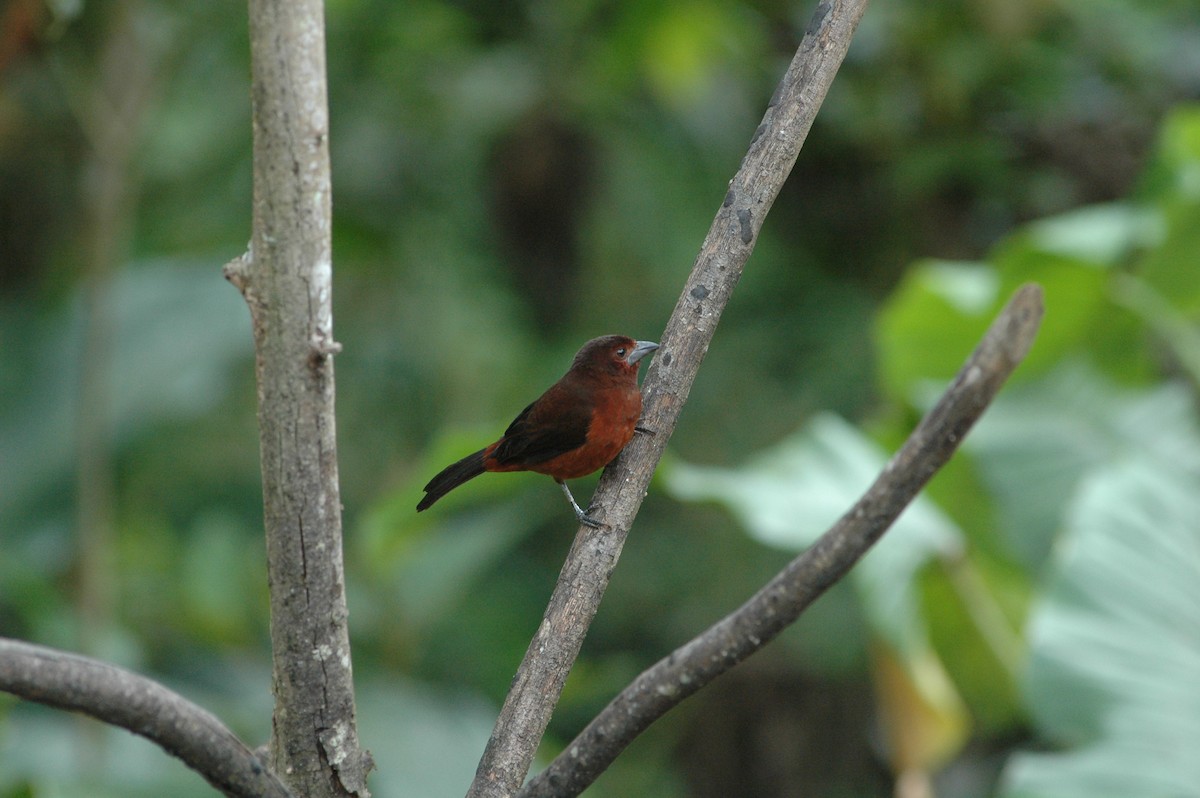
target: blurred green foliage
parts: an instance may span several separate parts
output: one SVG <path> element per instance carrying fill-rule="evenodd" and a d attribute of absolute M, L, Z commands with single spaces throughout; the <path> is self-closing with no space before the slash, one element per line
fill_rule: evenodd
<path fill-rule="evenodd" d="M 961 700 L 969 739 L 937 780 L 940 796 L 987 795 L 1013 752 L 1034 744 L 1119 751 L 1088 703 L 1105 682 L 1066 692 L 1072 662 L 1104 656 L 1085 640 L 1055 637 L 1065 616 L 1154 661 L 1158 637 L 1130 620 L 1112 626 L 1107 604 L 1073 605 L 1099 575 L 1057 551 L 1055 540 L 1111 560 L 1159 528 L 1120 514 L 1157 508 L 1179 547 L 1195 546 L 1196 524 L 1175 483 L 1122 464 L 1154 457 L 1195 477 L 1194 408 L 1200 361 L 1194 318 L 1200 307 L 1200 123 L 1195 110 L 1169 110 L 1200 95 L 1200 11 L 1191 0 L 967 0 L 922 4 L 873 4 L 726 314 L 670 447 L 674 460 L 734 470 L 827 411 L 852 421 L 886 450 L 898 442 L 1016 284 L 1033 278 L 1047 287 L 1047 323 L 1027 365 L 928 495 L 953 526 L 980 592 L 1029 646 L 1028 670 L 1007 670 L 953 564 L 937 557 L 902 571 L 905 605 Z M 571 532 L 556 488 L 535 475 L 482 478 L 419 517 L 412 510 L 421 484 L 441 465 L 491 437 L 561 370 L 583 339 L 614 331 L 651 339 L 663 327 L 701 238 L 811 12 L 811 5 L 773 2 L 331 2 L 327 3 L 334 211 L 339 437 L 350 603 L 362 738 L 381 766 L 371 781 L 376 795 L 451 795 L 468 784 L 498 704 L 543 609 Z M 223 4 L 9 0 L 0 22 L 0 633 L 104 656 L 163 679 L 258 743 L 269 733 L 269 662 L 251 345 L 245 308 L 218 268 L 245 248 L 250 226 L 249 69 L 243 6 Z M 876 695 L 887 694 L 877 612 L 839 585 L 768 651 L 655 726 L 589 792 L 589 796 L 882 795 L 890 791 L 887 758 L 875 744 Z M 743 533 L 741 514 L 672 498 L 655 482 L 549 733 L 548 756 L 637 672 L 744 600 L 791 556 Z M 0 700 L 0 795 L 210 795 L 207 786 L 147 744 L 43 709 Z M 94 131 L 116 118 L 135 142 L 111 265 L 96 267 L 95 186 L 105 166 Z M 99 565 L 113 605 L 83 608 L 78 528 L 111 517 L 111 556 Z M 1122 591 L 1144 616 L 1189 611 L 1176 599 L 1195 561 L 1138 564 L 1160 590 Z M 79 507 L 83 431 L 99 432 L 106 503 Z M 1007 795 L 1052 794 L 1055 762 L 1012 758 Z M 123 73 L 145 63 L 105 54 L 118 34 L 160 54 L 152 75 Z M 113 85 L 147 84 L 137 108 L 112 108 Z M 104 378 L 80 394 L 89 358 Z M 1112 703 L 1145 707 L 1135 690 Z"/>

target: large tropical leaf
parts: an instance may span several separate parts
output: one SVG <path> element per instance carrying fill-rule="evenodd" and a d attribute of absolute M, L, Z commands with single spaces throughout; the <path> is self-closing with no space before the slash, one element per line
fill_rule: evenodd
<path fill-rule="evenodd" d="M 938 557 L 959 557 L 963 545 L 961 531 L 929 500 L 919 497 L 903 513 L 892 528 L 852 571 L 849 578 L 861 598 L 868 624 L 877 643 L 877 687 L 896 733 L 891 741 L 894 755 L 904 760 L 902 767 L 931 767 L 961 742 L 966 726 L 965 710 L 929 639 L 916 579 L 921 568 Z M 727 506 L 745 526 L 750 535 L 768 545 L 794 551 L 807 547 L 845 512 L 883 469 L 887 459 L 884 452 L 847 422 L 829 413 L 816 416 L 805 428 L 736 470 L 679 464 L 667 470 L 667 488 L 682 500 L 716 500 Z"/>
<path fill-rule="evenodd" d="M 1153 458 L 1166 467 L 1174 465 L 1200 471 L 1200 439 L 1194 430 L 1192 398 L 1179 386 L 1167 386 L 1151 391 L 1121 389 L 1082 364 L 1067 364 L 1035 383 L 1013 386 L 996 401 L 964 444 L 995 501 L 1003 538 L 1011 551 L 1034 573 L 1041 571 L 1055 536 L 1061 528 L 1067 504 L 1085 476 L 1094 469 L 1135 456 Z"/>
<path fill-rule="evenodd" d="M 1031 656 L 1026 687 L 1028 707 L 1046 742 L 1063 750 L 1053 753 L 1024 753 L 1013 758 L 1006 772 L 1005 798 L 1084 798 L 1126 798 L 1195 795 L 1200 776 L 1200 632 L 1200 473 L 1147 458 L 1136 457 L 1089 475 L 1069 514 L 1066 533 L 1056 552 L 1056 568 L 1050 586 L 1032 614 L 1029 629 Z"/>

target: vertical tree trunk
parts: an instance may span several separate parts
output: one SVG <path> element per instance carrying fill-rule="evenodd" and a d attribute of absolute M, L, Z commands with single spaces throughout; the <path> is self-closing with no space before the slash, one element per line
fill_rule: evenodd
<path fill-rule="evenodd" d="M 226 268 L 226 276 L 241 290 L 250 307 L 256 347 L 259 416 L 271 613 L 275 706 L 270 757 L 273 768 L 297 794 L 310 798 L 369 795 L 364 781 L 371 761 L 358 744 L 342 562 L 341 524 L 335 437 L 332 312 L 331 307 L 331 209 L 323 15 L 321 0 L 249 0 L 252 65 L 254 188 L 253 233 L 250 251 Z"/>

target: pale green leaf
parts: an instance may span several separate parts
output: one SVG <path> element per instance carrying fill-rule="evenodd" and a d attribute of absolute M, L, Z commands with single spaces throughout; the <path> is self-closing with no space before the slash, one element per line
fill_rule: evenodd
<path fill-rule="evenodd" d="M 1194 424 L 1192 398 L 1179 386 L 1167 386 L 1151 392 L 1117 387 L 1090 368 L 1077 363 L 1063 366 L 1039 381 L 1009 387 L 989 409 L 964 444 L 995 501 L 1003 534 L 1012 551 L 1033 570 L 1040 567 L 1063 520 L 1064 505 L 1088 470 L 1141 452 L 1163 463 L 1200 469 L 1200 436 Z"/>
<path fill-rule="evenodd" d="M 1200 471 L 1136 456 L 1088 477 L 1069 515 L 1066 533 L 1056 553 L 1055 572 L 1048 590 L 1032 614 L 1029 629 L 1031 656 L 1026 688 L 1029 708 L 1046 741 L 1068 749 L 1058 754 L 1022 754 L 1011 760 L 1006 776 L 1005 798 L 1087 796 L 1091 798 L 1192 795 L 1200 776 L 1200 679 L 1200 518 Z"/>
<path fill-rule="evenodd" d="M 887 459 L 883 451 L 847 422 L 829 413 L 814 417 L 805 428 L 736 470 L 679 464 L 667 473 L 667 487 L 675 496 L 687 500 L 716 500 L 726 505 L 745 526 L 751 535 L 765 544 L 794 551 L 808 546 L 847 510 L 883 469 Z M 918 497 L 849 576 L 862 598 L 867 615 L 876 633 L 907 655 L 914 655 L 928 646 L 915 583 L 917 572 L 933 558 L 956 554 L 962 546 L 961 532 L 932 502 Z"/>

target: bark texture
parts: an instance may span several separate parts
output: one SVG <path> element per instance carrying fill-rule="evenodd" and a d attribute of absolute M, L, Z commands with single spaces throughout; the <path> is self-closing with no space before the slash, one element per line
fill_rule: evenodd
<path fill-rule="evenodd" d="M 153 742 L 175 756 L 225 794 L 237 798 L 292 798 L 283 783 L 227 728 L 211 714 L 154 681 L 101 661 L 23 642 L 0 638 L 0 690 L 50 706 L 85 714 L 112 725 L 122 727 Z"/>
<path fill-rule="evenodd" d="M 323 6 L 320 0 L 251 0 L 249 5 L 252 70 L 254 186 L 253 235 L 249 252 L 226 267 L 226 277 L 241 290 L 250 308 L 255 339 L 260 435 L 271 610 L 275 705 L 270 763 L 295 792 L 309 798 L 368 795 L 365 777 L 372 763 L 358 745 L 343 574 L 341 520 L 335 434 L 332 312 L 331 209 Z"/>

